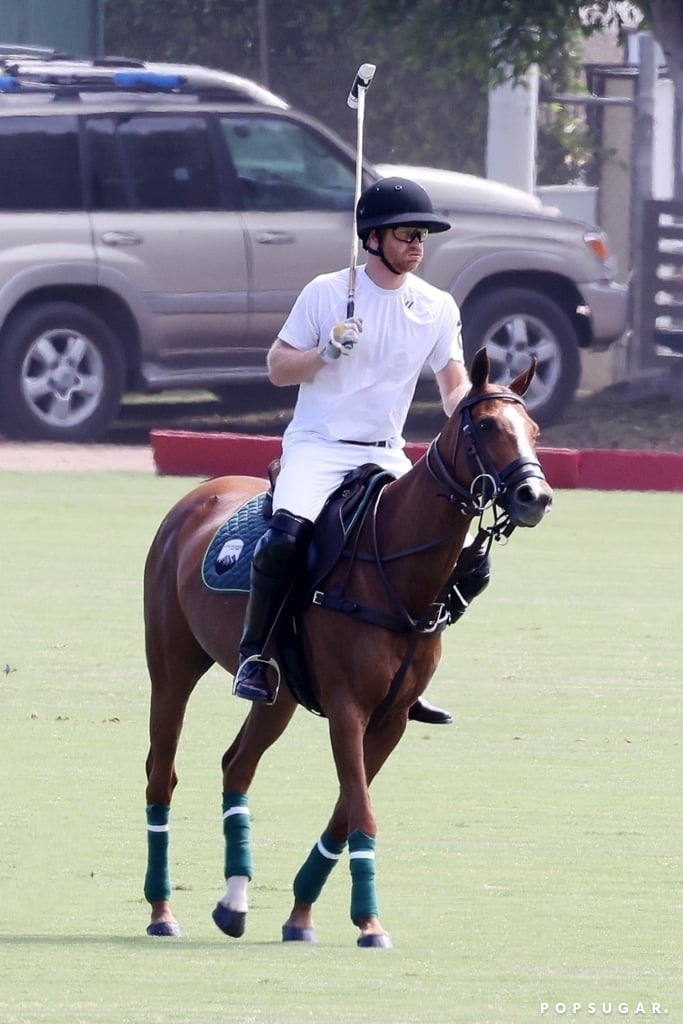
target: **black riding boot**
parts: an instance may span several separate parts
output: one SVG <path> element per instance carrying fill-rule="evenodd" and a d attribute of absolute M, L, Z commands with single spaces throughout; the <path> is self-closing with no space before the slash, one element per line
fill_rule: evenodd
<path fill-rule="evenodd" d="M 460 619 L 473 599 L 485 589 L 490 580 L 490 560 L 487 548 L 481 547 L 478 552 L 474 552 L 468 557 L 469 565 L 456 584 L 452 581 L 446 602 L 449 621 L 451 625 Z M 446 710 L 437 707 L 420 697 L 409 710 L 409 719 L 429 724 L 452 724 L 452 715 Z M 458 578 L 457 567 L 453 577 Z"/>
<path fill-rule="evenodd" d="M 234 680 L 233 693 L 248 700 L 272 704 L 277 696 L 280 672 L 275 660 L 261 657 L 264 646 L 295 578 L 300 557 L 310 538 L 313 523 L 280 509 L 273 517 L 269 527 L 255 547 L 250 574 L 250 589 L 240 647 L 240 664 Z"/>

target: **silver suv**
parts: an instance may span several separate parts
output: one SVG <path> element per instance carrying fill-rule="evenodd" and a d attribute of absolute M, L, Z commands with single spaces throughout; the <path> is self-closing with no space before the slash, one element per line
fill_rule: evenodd
<path fill-rule="evenodd" d="M 265 354 L 301 287 L 314 275 L 346 265 L 350 253 L 356 152 L 326 128 L 252 82 L 209 69 L 103 58 L 96 62 L 66 59 L 58 54 L 0 46 L 0 431 L 12 438 L 82 441 L 98 439 L 115 419 L 124 393 L 203 388 L 228 400 L 241 383 L 265 378 Z M 468 354 L 486 343 L 498 378 L 505 381 L 534 354 L 540 363 L 529 408 L 542 423 L 558 419 L 579 385 L 580 347 L 604 347 L 625 332 L 627 290 L 614 282 L 605 237 L 595 228 L 563 218 L 524 193 L 470 176 L 416 167 L 366 166 L 365 183 L 394 172 L 420 180 L 454 229 L 429 239 L 421 274 L 452 293 L 461 307 Z"/>

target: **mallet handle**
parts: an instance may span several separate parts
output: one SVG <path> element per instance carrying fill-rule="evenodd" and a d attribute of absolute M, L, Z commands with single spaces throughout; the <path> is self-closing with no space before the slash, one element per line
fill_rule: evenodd
<path fill-rule="evenodd" d="M 358 257 L 358 238 L 356 230 L 355 219 L 356 208 L 361 194 L 362 186 L 363 136 L 365 109 L 365 94 L 374 76 L 376 68 L 374 64 L 364 63 L 359 68 L 347 100 L 348 106 L 357 110 L 357 134 L 354 203 L 353 207 L 352 228 L 352 240 L 349 270 L 349 285 L 347 305 L 347 318 L 353 317 L 355 308 L 356 269 Z"/>

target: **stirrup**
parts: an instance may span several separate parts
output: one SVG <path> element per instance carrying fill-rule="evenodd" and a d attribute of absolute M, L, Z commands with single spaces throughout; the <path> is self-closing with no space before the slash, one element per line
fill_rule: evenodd
<path fill-rule="evenodd" d="M 233 687 L 233 695 L 258 703 L 263 703 L 270 705 L 275 703 L 279 691 L 281 674 L 279 666 L 275 659 L 268 659 L 257 653 L 244 659 L 239 666 L 234 678 Z M 275 684 L 271 687 L 267 678 L 270 669 L 275 672 Z"/>

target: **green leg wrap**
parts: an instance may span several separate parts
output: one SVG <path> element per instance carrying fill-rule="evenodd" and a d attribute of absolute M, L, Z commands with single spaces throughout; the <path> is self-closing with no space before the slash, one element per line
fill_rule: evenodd
<path fill-rule="evenodd" d="M 247 794 L 235 792 L 224 792 L 223 797 L 223 828 L 225 839 L 225 879 L 235 876 L 246 876 L 250 881 L 253 876 L 253 868 L 250 844 L 250 821 Z"/>
<path fill-rule="evenodd" d="M 379 912 L 375 883 L 375 840 L 360 830 L 354 830 L 349 837 L 350 870 L 352 879 L 351 906 L 351 919 L 355 923 L 364 918 L 372 916 L 378 916 Z"/>
<path fill-rule="evenodd" d="M 144 894 L 149 903 L 158 901 L 169 900 L 171 893 L 171 884 L 168 858 L 170 805 L 149 805 L 146 809 L 147 822 L 148 852 L 147 867 L 144 886 Z"/>
<path fill-rule="evenodd" d="M 302 866 L 294 879 L 293 890 L 296 899 L 308 904 L 312 904 L 317 900 L 328 877 L 344 850 L 346 844 L 335 841 L 326 830 L 312 849 L 307 859 Z"/>

